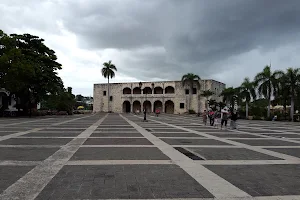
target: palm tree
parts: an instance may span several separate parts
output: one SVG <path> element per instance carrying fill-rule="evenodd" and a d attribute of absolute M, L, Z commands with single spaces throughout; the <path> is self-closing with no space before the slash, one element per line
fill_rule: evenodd
<path fill-rule="evenodd" d="M 217 104 L 216 100 L 212 99 L 208 100 L 208 103 L 209 107 L 213 109 L 213 108 L 216 109 Z"/>
<path fill-rule="evenodd" d="M 237 99 L 238 90 L 239 90 L 238 88 L 228 87 L 230 88 L 226 88 L 221 92 L 220 96 L 223 96 L 223 102 L 226 102 L 227 105 L 229 103 L 231 108 L 232 107 L 234 106 L 234 103 Z"/>
<path fill-rule="evenodd" d="M 206 107 L 207 110 L 208 108 L 208 98 L 214 94 L 215 93 L 209 90 L 204 90 L 201 95 L 202 97 L 203 95 L 206 99 L 205 103 Z"/>
<path fill-rule="evenodd" d="M 284 77 L 285 77 L 284 81 L 286 81 L 287 88 L 289 92 L 290 96 L 291 107 L 290 114 L 291 119 L 293 120 L 294 112 L 294 103 L 297 91 L 298 89 L 299 91 L 300 83 L 300 69 L 298 68 L 294 69 L 292 68 L 288 68 L 286 73 Z"/>
<path fill-rule="evenodd" d="M 110 90 L 109 79 L 115 77 L 115 72 L 113 71 L 117 71 L 116 65 L 112 64 L 111 60 L 108 62 L 104 62 L 103 65 L 104 67 L 102 69 L 102 76 L 103 76 L 108 79 L 108 87 L 107 91 L 108 101 L 108 113 L 110 110 Z"/>
<path fill-rule="evenodd" d="M 221 101 L 219 102 L 216 103 L 216 104 L 219 108 L 220 113 L 223 107 L 224 108 L 226 105 L 227 104 Z"/>
<path fill-rule="evenodd" d="M 282 104 L 284 108 L 284 117 L 286 120 L 286 108 L 288 104 L 288 100 L 291 98 L 289 85 L 288 80 L 288 78 L 286 74 L 281 77 L 280 78 L 278 82 L 278 90 L 276 90 L 276 92 L 274 102 L 277 104 Z"/>
<path fill-rule="evenodd" d="M 245 99 L 246 105 L 246 118 L 248 118 L 248 107 L 249 103 L 253 98 L 255 101 L 256 97 L 255 86 L 253 82 L 250 81 L 248 77 L 246 77 L 240 87 L 240 94 L 243 99 Z"/>
<path fill-rule="evenodd" d="M 271 97 L 277 93 L 276 91 L 278 90 L 278 78 L 282 77 L 283 74 L 285 74 L 281 71 L 277 71 L 273 72 L 271 71 L 271 67 L 267 65 L 263 70 L 263 71 L 257 74 L 254 79 L 255 81 L 255 85 L 259 86 L 258 87 L 258 91 L 259 95 L 263 95 L 267 100 L 268 98 L 268 109 L 267 116 L 270 117 L 270 113 Z"/>
<path fill-rule="evenodd" d="M 187 85 L 188 84 L 190 88 L 189 91 L 189 102 L 188 107 L 190 111 L 191 109 L 191 105 L 193 89 L 194 82 L 199 89 L 200 87 L 199 79 L 200 80 L 202 79 L 199 76 L 192 73 L 188 73 L 182 76 L 182 80 L 181 81 L 183 86 Z M 198 102 L 199 104 L 199 101 Z M 199 106 L 198 107 L 199 109 Z"/>

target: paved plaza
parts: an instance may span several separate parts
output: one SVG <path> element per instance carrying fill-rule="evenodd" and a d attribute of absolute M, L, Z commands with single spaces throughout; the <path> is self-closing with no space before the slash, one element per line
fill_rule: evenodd
<path fill-rule="evenodd" d="M 143 115 L 101 113 L 92 115 L 62 116 L 52 116 L 37 118 L 22 118 L 0 119 L 0 199 L 41 200 L 80 199 L 212 199 L 276 200 L 300 199 L 300 124 L 288 122 L 248 121 L 238 120 L 238 130 L 224 130 L 202 125 L 201 118 L 185 115 L 172 115 L 148 116 L 148 122 L 143 122 Z"/>

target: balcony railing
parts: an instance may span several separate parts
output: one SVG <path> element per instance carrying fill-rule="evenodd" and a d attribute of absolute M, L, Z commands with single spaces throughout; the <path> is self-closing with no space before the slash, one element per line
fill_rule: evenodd
<path fill-rule="evenodd" d="M 171 93 L 173 94 L 122 94 L 122 97 L 125 98 L 131 98 L 129 97 L 136 98 L 145 98 L 147 95 L 147 99 L 148 97 L 151 98 L 161 98 L 159 97 L 163 98 L 161 97 L 173 98 L 175 97 L 175 93 Z"/>

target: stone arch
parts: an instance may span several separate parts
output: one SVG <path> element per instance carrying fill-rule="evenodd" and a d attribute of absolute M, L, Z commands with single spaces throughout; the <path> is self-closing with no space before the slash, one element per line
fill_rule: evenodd
<path fill-rule="evenodd" d="M 131 89 L 128 87 L 127 87 L 123 89 L 123 94 L 131 94 Z"/>
<path fill-rule="evenodd" d="M 154 90 L 154 94 L 163 94 L 163 88 L 158 86 L 159 87 L 155 87 Z"/>
<path fill-rule="evenodd" d="M 158 100 L 154 102 L 153 107 L 153 112 L 157 111 L 155 110 L 158 109 L 162 112 L 163 106 L 162 102 L 159 100 Z"/>
<path fill-rule="evenodd" d="M 133 94 L 141 94 L 141 89 L 139 87 L 135 87 L 133 90 Z"/>
<path fill-rule="evenodd" d="M 129 113 L 131 110 L 131 106 L 130 102 L 126 100 L 126 101 L 123 102 L 123 113 Z"/>
<path fill-rule="evenodd" d="M 151 112 L 152 109 L 151 108 L 152 106 L 150 101 L 147 100 L 143 102 L 143 109 L 146 109 L 147 112 Z"/>
<path fill-rule="evenodd" d="M 174 114 L 174 102 L 170 100 L 169 100 L 165 102 L 165 113 L 172 114 Z"/>
<path fill-rule="evenodd" d="M 141 105 L 140 101 L 137 100 L 133 102 L 133 112 L 141 112 Z"/>
<path fill-rule="evenodd" d="M 143 94 L 152 94 L 152 89 L 149 87 L 145 87 L 143 90 Z"/>
<path fill-rule="evenodd" d="M 170 86 L 167 86 L 165 89 L 165 94 L 174 94 L 175 92 L 175 91 L 174 87 Z"/>

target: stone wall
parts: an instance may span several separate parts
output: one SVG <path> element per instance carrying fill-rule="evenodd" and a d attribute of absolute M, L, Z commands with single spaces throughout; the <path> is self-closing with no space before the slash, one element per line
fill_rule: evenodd
<path fill-rule="evenodd" d="M 141 89 L 142 89 L 141 94 L 133 94 L 133 91 L 138 92 L 139 88 L 139 82 L 125 83 L 110 83 L 110 96 L 112 96 L 112 100 L 110 102 L 110 111 L 118 113 L 127 112 L 125 111 L 136 112 L 136 110 L 142 111 L 143 105 L 145 101 L 149 101 L 151 105 L 151 108 L 146 106 L 148 112 L 154 112 L 154 105 L 162 105 L 159 109 L 163 112 L 168 111 L 174 111 L 175 114 L 181 114 L 187 112 L 190 99 L 188 94 L 185 93 L 185 90 L 190 88 L 189 85 L 182 86 L 181 81 L 165 81 L 161 82 L 143 82 Z M 218 101 L 220 99 L 219 95 L 224 88 L 225 88 L 225 84 L 212 80 L 202 80 L 200 83 L 200 89 L 201 90 L 197 89 L 196 94 L 192 94 L 191 103 L 191 109 L 197 112 L 201 111 L 202 112 L 205 108 L 206 99 L 200 95 L 203 90 L 210 90 L 217 93 L 212 97 Z M 108 112 L 108 101 L 107 84 L 94 84 L 94 103 L 93 107 L 95 112 Z M 144 94 L 143 91 L 146 87 L 147 88 L 152 91 L 150 94 Z M 154 91 L 161 92 L 161 87 L 163 90 L 163 94 L 155 94 Z M 180 103 L 184 103 L 184 108 L 180 108 Z M 166 93 L 172 91 L 172 87 L 174 89 L 174 93 Z M 198 88 L 196 84 L 194 84 L 193 88 Z M 106 92 L 106 95 L 103 93 Z"/>

